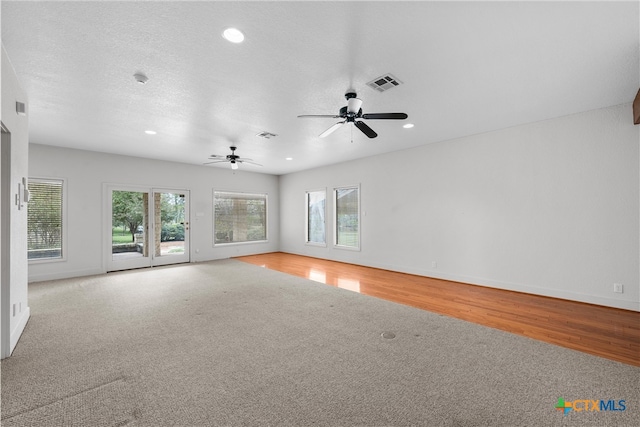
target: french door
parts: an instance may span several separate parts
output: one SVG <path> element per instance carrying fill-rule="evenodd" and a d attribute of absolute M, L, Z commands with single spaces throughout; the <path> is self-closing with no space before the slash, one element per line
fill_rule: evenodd
<path fill-rule="evenodd" d="M 162 265 L 189 262 L 190 258 L 189 243 L 189 192 L 185 190 L 151 189 L 136 187 L 106 186 L 105 243 L 106 241 L 107 271 L 113 271 Z"/>

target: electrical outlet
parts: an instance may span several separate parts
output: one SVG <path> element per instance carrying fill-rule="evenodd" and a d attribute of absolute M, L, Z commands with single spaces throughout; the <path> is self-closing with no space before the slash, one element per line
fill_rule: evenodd
<path fill-rule="evenodd" d="M 623 293 L 623 285 L 618 283 L 614 283 L 613 286 L 613 292 L 618 293 Z"/>
<path fill-rule="evenodd" d="M 432 269 L 437 269 L 437 262 L 433 261 L 432 261 L 431 265 Z"/>

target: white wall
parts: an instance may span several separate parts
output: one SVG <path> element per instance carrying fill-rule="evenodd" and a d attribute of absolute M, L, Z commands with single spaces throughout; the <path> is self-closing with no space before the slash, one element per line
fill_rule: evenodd
<path fill-rule="evenodd" d="M 65 179 L 67 187 L 66 260 L 61 262 L 33 263 L 29 265 L 29 281 L 36 281 L 104 273 L 106 269 L 103 239 L 103 184 L 137 185 L 158 188 L 190 190 L 190 258 L 195 262 L 266 252 L 278 251 L 279 245 L 279 231 L 278 176 L 226 169 L 160 161 L 34 144 L 29 144 L 29 173 L 30 177 L 59 178 Z M 268 193 L 268 242 L 230 245 L 213 247 L 213 189 L 262 193 Z"/>
<path fill-rule="evenodd" d="M 18 185 L 28 174 L 28 116 L 19 116 L 16 112 L 16 100 L 25 103 L 28 111 L 27 97 L 21 88 L 12 65 L 2 46 L 1 61 L 1 113 L 0 120 L 10 133 L 10 150 L 3 150 L 2 163 L 2 171 L 8 173 L 8 182 L 4 182 L 4 172 L 3 175 L 3 201 L 9 201 L 8 209 L 2 211 L 3 219 L 7 221 L 8 226 L 2 233 L 3 245 L 6 250 L 2 250 L 2 317 L 2 357 L 8 357 L 13 350 L 29 318 L 29 309 L 27 301 L 27 272 L 28 268 L 26 255 L 27 251 L 26 237 L 27 223 L 26 206 L 21 210 L 12 202 L 18 191 Z M 8 188 L 8 195 L 4 192 Z"/>
<path fill-rule="evenodd" d="M 639 146 L 640 127 L 633 125 L 631 103 L 434 144 L 394 153 L 287 175 L 280 177 L 281 251 L 411 273 L 640 311 L 639 242 Z M 333 248 L 331 240 L 325 248 L 305 245 L 304 191 L 326 187 L 330 198 L 333 187 L 361 183 L 361 252 Z M 332 236 L 333 204 L 328 200 L 328 236 Z M 614 283 L 624 284 L 624 294 L 612 293 Z"/>

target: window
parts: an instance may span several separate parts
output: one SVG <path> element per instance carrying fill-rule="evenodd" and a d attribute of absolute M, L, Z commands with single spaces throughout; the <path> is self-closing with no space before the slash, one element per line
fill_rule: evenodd
<path fill-rule="evenodd" d="M 28 209 L 27 238 L 29 260 L 47 260 L 63 258 L 63 195 L 64 181 L 52 179 L 39 179 L 33 178 L 29 180 L 28 187 L 30 194 L 30 199 L 27 205 Z"/>
<path fill-rule="evenodd" d="M 356 249 L 360 249 L 359 212 L 359 186 L 348 187 L 336 188 L 334 192 L 335 226 L 335 246 Z"/>
<path fill-rule="evenodd" d="M 326 191 L 322 190 L 320 191 L 310 191 L 306 192 L 306 243 L 326 245 L 325 229 L 326 199 Z"/>
<path fill-rule="evenodd" d="M 214 191 L 214 244 L 220 244 L 263 241 L 267 240 L 267 194 L 258 194 L 223 192 Z"/>

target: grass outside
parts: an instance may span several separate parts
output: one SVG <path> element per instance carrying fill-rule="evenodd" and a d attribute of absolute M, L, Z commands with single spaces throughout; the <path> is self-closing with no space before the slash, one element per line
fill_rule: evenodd
<path fill-rule="evenodd" d="M 131 243 L 133 242 L 131 233 L 127 230 L 128 231 L 123 231 L 121 227 L 116 227 L 112 228 L 112 242 L 113 244 L 124 243 Z"/>

